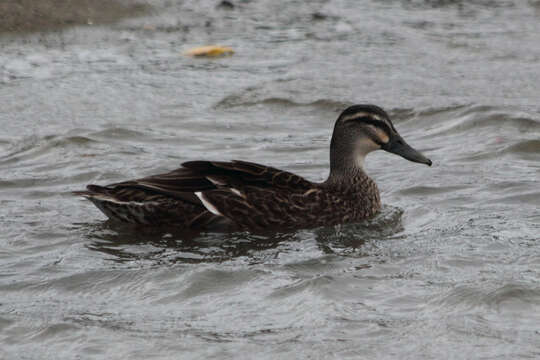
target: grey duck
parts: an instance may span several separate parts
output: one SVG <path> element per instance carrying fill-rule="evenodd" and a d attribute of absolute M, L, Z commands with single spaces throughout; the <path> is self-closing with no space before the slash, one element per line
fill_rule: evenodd
<path fill-rule="evenodd" d="M 385 111 L 374 105 L 353 105 L 344 110 L 336 120 L 330 147 L 330 173 L 328 179 L 321 183 L 312 182 L 292 173 L 267 166 L 243 161 L 192 161 L 183 163 L 181 168 L 166 173 L 105 186 L 87 185 L 87 191 L 74 192 L 89 199 L 106 215 L 111 219 L 142 225 L 168 225 L 187 230 L 230 231 L 242 230 L 257 231 L 308 228 L 354 222 L 371 217 L 377 213 L 381 207 L 379 191 L 375 182 L 364 173 L 363 166 L 365 156 L 375 150 L 382 149 L 401 156 L 411 161 L 431 165 L 431 161 L 406 143 L 396 130 Z"/>

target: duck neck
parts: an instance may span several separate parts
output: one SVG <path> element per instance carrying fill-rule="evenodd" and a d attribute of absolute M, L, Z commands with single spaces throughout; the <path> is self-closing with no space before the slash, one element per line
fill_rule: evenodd
<path fill-rule="evenodd" d="M 357 142 L 349 134 L 345 133 L 337 134 L 334 132 L 331 142 L 330 149 L 330 173 L 326 183 L 335 185 L 353 182 L 356 182 L 360 178 L 367 177 L 363 169 L 365 154 L 358 151 Z M 334 140 L 339 137 L 339 141 Z"/>
<path fill-rule="evenodd" d="M 330 173 L 326 182 L 327 184 L 332 185 L 346 185 L 357 182 L 361 179 L 368 177 L 361 166 L 355 164 L 347 163 L 345 159 L 340 159 L 345 163 L 334 163 L 334 166 L 331 166 Z M 350 159 L 353 161 L 355 159 Z"/>
<path fill-rule="evenodd" d="M 330 173 L 327 179 L 323 185 L 330 191 L 347 200 L 352 202 L 352 206 L 358 219 L 365 218 L 372 216 L 380 210 L 381 206 L 379 190 L 376 184 L 363 170 L 364 159 L 367 153 L 373 150 L 366 143 L 363 138 L 352 139 L 352 135 L 344 133 L 338 133 L 339 141 L 335 141 L 336 133 L 334 133 L 331 143 L 330 150 Z"/>

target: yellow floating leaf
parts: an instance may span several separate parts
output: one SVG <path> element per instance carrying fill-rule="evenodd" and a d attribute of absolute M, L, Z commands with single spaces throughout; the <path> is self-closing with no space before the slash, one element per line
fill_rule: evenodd
<path fill-rule="evenodd" d="M 213 45 L 208 46 L 204 46 L 195 48 L 187 51 L 185 54 L 190 56 L 203 57 L 215 57 L 228 55 L 232 55 L 234 52 L 233 48 L 228 47 Z"/>

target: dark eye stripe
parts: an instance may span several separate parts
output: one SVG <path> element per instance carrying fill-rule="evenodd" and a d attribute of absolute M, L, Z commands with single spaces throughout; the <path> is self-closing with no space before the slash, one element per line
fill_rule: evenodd
<path fill-rule="evenodd" d="M 375 143 L 380 146 L 383 146 L 384 144 L 380 139 L 378 133 L 377 135 L 376 131 L 371 128 L 367 127 L 366 130 L 367 130 L 366 133 L 369 138 Z"/>
<path fill-rule="evenodd" d="M 384 144 L 377 135 L 370 132 L 369 131 L 368 135 L 373 142 L 382 147 Z"/>
<path fill-rule="evenodd" d="M 362 117 L 352 118 L 347 120 L 347 122 L 352 121 L 356 121 L 358 122 L 367 124 L 372 125 L 383 130 L 387 135 L 390 139 L 392 133 L 396 130 L 392 131 L 392 129 L 386 122 L 374 119 L 372 117 L 366 116 L 360 116 Z"/>

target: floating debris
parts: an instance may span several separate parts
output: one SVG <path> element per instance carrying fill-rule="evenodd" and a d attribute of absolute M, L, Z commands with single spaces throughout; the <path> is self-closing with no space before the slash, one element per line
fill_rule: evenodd
<path fill-rule="evenodd" d="M 185 54 L 190 56 L 201 57 L 214 57 L 230 55 L 234 53 L 233 49 L 229 47 L 220 46 L 216 45 L 205 46 L 199 47 L 186 51 Z"/>
<path fill-rule="evenodd" d="M 326 20 L 328 17 L 329 16 L 321 12 L 316 12 L 311 14 L 312 20 L 317 20 L 321 21 L 322 20 Z"/>

